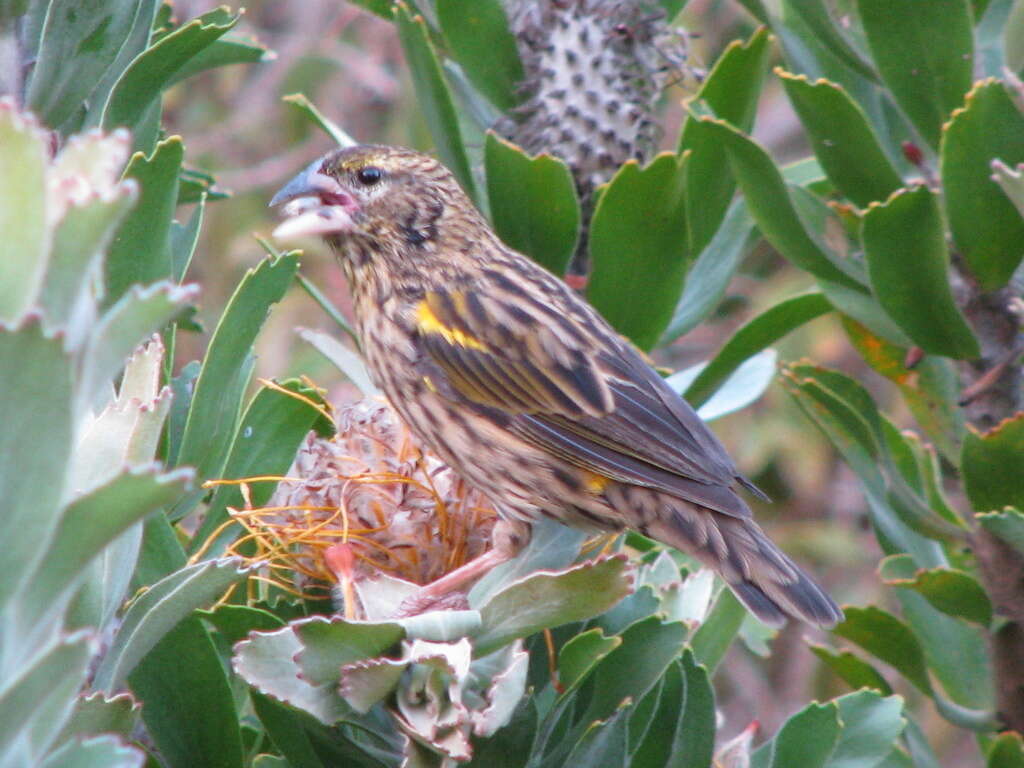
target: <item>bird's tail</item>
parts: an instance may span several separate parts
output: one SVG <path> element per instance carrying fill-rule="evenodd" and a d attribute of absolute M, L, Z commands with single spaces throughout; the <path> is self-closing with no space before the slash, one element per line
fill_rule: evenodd
<path fill-rule="evenodd" d="M 720 574 L 738 598 L 762 621 L 773 626 L 781 626 L 789 615 L 828 629 L 843 620 L 843 613 L 829 595 L 774 544 L 752 519 L 729 516 L 679 500 L 674 499 L 655 520 L 648 521 L 646 527 L 648 535 L 694 556 Z"/>

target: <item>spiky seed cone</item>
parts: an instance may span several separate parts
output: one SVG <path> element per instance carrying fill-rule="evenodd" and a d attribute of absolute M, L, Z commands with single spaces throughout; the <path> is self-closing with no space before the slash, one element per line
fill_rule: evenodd
<path fill-rule="evenodd" d="M 619 166 L 629 159 L 646 160 L 656 145 L 658 129 L 653 110 L 666 83 L 677 77 L 686 60 L 685 38 L 667 24 L 663 10 L 654 3 L 635 0 L 516 0 L 508 5 L 510 24 L 518 41 L 526 75 L 521 87 L 527 97 L 514 120 L 501 127 L 508 137 L 531 153 L 548 152 L 566 161 L 574 174 L 584 214 L 584 225 L 590 219 L 593 190 L 609 180 Z"/>
<path fill-rule="evenodd" d="M 497 513 L 482 494 L 469 488 L 450 468 L 418 442 L 383 399 L 367 399 L 342 408 L 337 415 L 337 435 L 328 440 L 311 433 L 302 444 L 286 480 L 280 483 L 267 508 L 274 511 L 259 517 L 262 525 L 279 531 L 301 529 L 317 534 L 292 547 L 298 573 L 323 572 L 322 555 L 329 546 L 347 540 L 355 556 L 354 578 L 358 580 L 382 571 L 420 585 L 428 584 L 488 550 Z"/>

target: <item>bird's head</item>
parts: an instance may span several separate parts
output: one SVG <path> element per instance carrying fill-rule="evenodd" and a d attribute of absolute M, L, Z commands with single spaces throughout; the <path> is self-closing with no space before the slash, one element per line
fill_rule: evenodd
<path fill-rule="evenodd" d="M 365 244 L 376 252 L 408 248 L 433 249 L 442 232 L 450 232 L 460 219 L 475 219 L 479 216 L 450 172 L 433 157 L 411 150 L 390 146 L 360 145 L 335 151 L 313 162 L 279 191 L 270 202 L 271 206 L 282 205 L 286 218 L 274 233 L 275 237 L 289 239 L 301 236 L 320 235 L 343 254 L 361 250 Z"/>

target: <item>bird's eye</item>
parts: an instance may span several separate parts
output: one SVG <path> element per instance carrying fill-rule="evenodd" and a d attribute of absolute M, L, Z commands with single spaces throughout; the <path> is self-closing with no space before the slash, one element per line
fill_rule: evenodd
<path fill-rule="evenodd" d="M 381 168 L 372 166 L 367 166 L 359 170 L 356 175 L 359 182 L 364 185 L 371 186 L 379 182 L 385 174 Z"/>

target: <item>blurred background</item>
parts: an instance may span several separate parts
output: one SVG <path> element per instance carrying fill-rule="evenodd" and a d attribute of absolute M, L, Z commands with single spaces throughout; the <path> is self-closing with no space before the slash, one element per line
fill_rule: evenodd
<path fill-rule="evenodd" d="M 268 237 L 276 218 L 266 205 L 275 190 L 311 160 L 331 148 L 331 141 L 282 97 L 300 91 L 358 141 L 430 148 L 429 135 L 418 108 L 393 26 L 343 0 L 251 0 L 238 29 L 271 49 L 277 56 L 263 63 L 219 69 L 197 77 L 171 91 L 165 101 L 166 125 L 185 139 L 187 164 L 213 174 L 228 197 L 210 204 L 190 277 L 204 286 L 199 320 L 211 327 L 243 272 L 257 263 L 263 252 L 253 235 Z M 888 603 L 873 572 L 881 554 L 868 526 L 858 482 L 780 386 L 773 386 L 754 406 L 719 420 L 714 426 L 743 471 L 774 499 L 774 504 L 758 504 L 757 516 L 780 545 L 813 572 L 841 603 Z M 737 642 L 715 678 L 726 738 L 757 719 L 768 735 L 811 697 L 828 698 L 847 689 L 821 667 L 801 637 L 815 631 L 793 622 L 771 642 L 772 653 Z M 738 326 L 767 307 L 814 284 L 812 277 L 787 265 L 763 240 L 748 254 L 714 319 L 654 354 L 657 364 L 674 370 L 710 358 Z M 335 403 L 357 396 L 333 366 L 296 335 L 296 328 L 309 327 L 335 332 L 338 328 L 306 294 L 296 287 L 274 312 L 259 341 L 258 376 L 278 378 L 304 374 L 329 390 Z M 804 357 L 851 374 L 871 387 L 880 406 L 904 426 L 911 423 L 888 384 L 868 369 L 850 347 L 832 314 L 804 326 L 777 345 L 782 362 Z M 691 66 L 708 68 L 731 40 L 749 37 L 756 25 L 737 4 L 723 0 L 691 0 L 681 20 L 690 35 Z M 780 163 L 807 155 L 810 150 L 776 78 L 767 78 L 754 133 Z M 969 765 L 969 736 L 942 721 L 930 706 L 915 708 L 925 732 L 946 766 Z M 325 252 L 306 251 L 301 271 L 344 311 L 348 304 L 341 272 Z M 668 89 L 662 103 L 663 144 L 672 149 L 684 114 L 681 105 L 694 83 L 680 83 Z M 179 336 L 178 366 L 200 356 L 204 338 Z M 176 16 L 191 18 L 217 5 L 206 0 L 177 0 Z M 916 694 L 905 686 L 899 691 L 912 700 Z"/>

